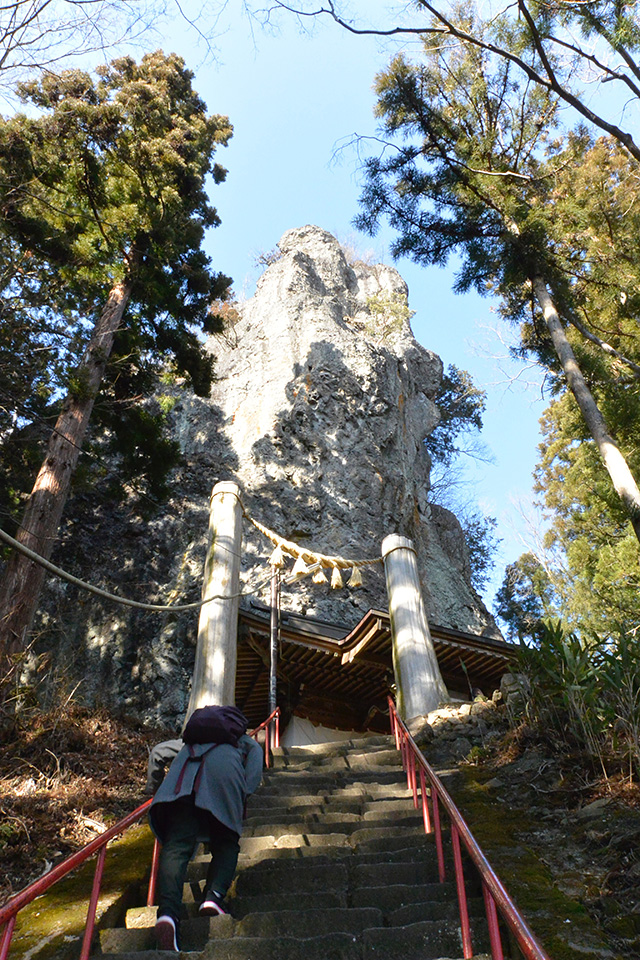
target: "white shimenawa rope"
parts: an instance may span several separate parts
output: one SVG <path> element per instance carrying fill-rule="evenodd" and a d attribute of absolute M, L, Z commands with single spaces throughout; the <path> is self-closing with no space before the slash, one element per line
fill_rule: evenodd
<path fill-rule="evenodd" d="M 227 600 L 255 594 L 270 581 L 271 575 L 265 577 L 259 581 L 253 589 L 230 595 L 214 595 L 202 600 L 185 604 L 170 604 L 166 605 L 141 602 L 118 596 L 86 582 L 72 575 L 55 565 L 16 540 L 0 528 L 0 539 L 18 551 L 56 576 L 69 582 L 96 595 L 122 605 L 155 612 L 174 611 L 183 611 L 197 609 L 215 600 Z"/>
<path fill-rule="evenodd" d="M 362 586 L 361 568 L 382 563 L 382 557 L 365 559 L 353 559 L 335 555 L 326 555 L 310 550 L 282 537 L 245 513 L 245 517 L 265 536 L 276 546 L 268 562 L 273 566 L 281 569 L 286 563 L 286 554 L 294 559 L 295 563 L 289 579 L 295 579 L 313 573 L 312 579 L 314 583 L 326 583 L 327 579 L 322 569 L 331 569 L 331 587 L 340 590 L 344 585 L 340 571 L 351 568 L 352 572 L 347 585 L 352 588 Z"/>

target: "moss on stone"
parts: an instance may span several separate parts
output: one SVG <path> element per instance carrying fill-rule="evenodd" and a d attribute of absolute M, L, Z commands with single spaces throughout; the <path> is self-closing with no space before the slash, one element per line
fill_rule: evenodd
<path fill-rule="evenodd" d="M 485 777 L 481 768 L 463 768 L 453 790 L 454 799 L 496 872 L 530 925 L 536 936 L 554 960 L 583 960 L 587 955 L 614 957 L 611 946 L 582 903 L 567 896 L 556 885 L 551 871 L 536 852 L 522 841 L 528 830 L 534 831 L 539 825 L 536 819 L 528 819 L 526 808 L 515 808 L 499 802 L 482 781 Z"/>
<path fill-rule="evenodd" d="M 46 894 L 32 902 L 19 913 L 11 945 L 10 960 L 19 960 L 27 956 L 31 960 L 49 960 L 77 955 L 84 931 L 96 862 L 94 858 L 53 886 Z M 125 910 L 133 893 L 139 888 L 150 866 L 153 847 L 153 837 L 147 825 L 141 824 L 131 828 L 126 834 L 108 844 L 101 893 L 96 916 L 97 924 L 104 925 L 115 921 Z"/>

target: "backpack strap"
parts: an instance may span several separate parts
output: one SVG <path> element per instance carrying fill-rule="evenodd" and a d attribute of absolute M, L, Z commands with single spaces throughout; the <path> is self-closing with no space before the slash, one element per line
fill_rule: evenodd
<path fill-rule="evenodd" d="M 202 761 L 211 751 L 221 744 L 216 743 L 211 745 L 205 751 L 198 756 L 195 755 L 193 744 L 187 744 L 188 755 L 184 762 L 174 789 L 174 795 L 180 792 L 187 768 L 190 762 L 196 762 L 199 768 L 194 783 L 194 791 L 198 790 L 203 772 Z"/>

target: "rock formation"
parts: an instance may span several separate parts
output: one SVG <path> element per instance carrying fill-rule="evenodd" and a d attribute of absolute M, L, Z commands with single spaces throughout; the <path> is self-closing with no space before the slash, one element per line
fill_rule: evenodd
<path fill-rule="evenodd" d="M 219 479 L 234 478 L 243 488 L 246 511 L 278 533 L 322 553 L 377 558 L 383 537 L 395 531 L 413 539 L 417 548 L 428 614 L 433 622 L 480 634 L 494 624 L 470 586 L 468 563 L 459 525 L 450 513 L 429 504 L 430 460 L 423 441 L 440 420 L 433 401 L 443 372 L 440 358 L 416 342 L 410 329 L 406 285 L 396 270 L 384 265 L 349 264 L 336 238 L 315 226 L 287 231 L 278 245 L 281 255 L 262 275 L 254 297 L 244 305 L 231 342 L 216 340 L 210 345 L 217 358 L 212 403 L 221 413 L 221 427 L 233 460 L 232 471 L 219 470 Z M 362 590 L 336 591 L 304 581 L 285 591 L 285 607 L 348 626 L 373 606 L 386 606 L 382 570 L 378 567 L 366 571 Z M 263 536 L 246 526 L 245 583 L 263 566 L 271 548 Z M 180 434 L 187 450 L 208 442 L 212 428 L 186 406 Z"/>
<path fill-rule="evenodd" d="M 439 421 L 434 401 L 442 373 L 441 359 L 415 341 L 410 328 L 406 284 L 393 267 L 348 262 L 335 237 L 314 226 L 287 231 L 279 243 L 280 255 L 262 275 L 254 297 L 241 306 L 239 322 L 207 345 L 216 358 L 216 380 L 209 400 L 201 400 L 179 385 L 166 387 L 173 404 L 170 419 L 185 460 L 176 477 L 173 498 L 149 524 L 117 512 L 95 520 L 91 543 L 81 562 L 84 575 L 142 599 L 164 602 L 171 596 L 197 600 L 206 543 L 209 492 L 217 480 L 234 480 L 241 485 L 246 512 L 283 536 L 324 554 L 378 558 L 383 537 L 394 532 L 410 537 L 416 546 L 428 617 L 432 623 L 499 637 L 493 620 L 470 585 L 468 560 L 460 527 L 453 514 L 429 503 L 430 460 L 423 441 Z M 150 616 L 112 608 L 92 599 L 81 606 L 66 602 L 67 588 L 54 587 L 58 612 L 63 618 L 62 649 L 86 675 L 85 690 L 108 691 L 142 714 L 160 700 L 162 716 L 177 716 L 185 707 L 198 614 Z M 370 608 L 386 607 L 383 571 L 378 565 L 365 571 L 363 588 L 339 590 L 305 580 L 283 590 L 283 607 L 350 627 Z M 242 581 L 248 590 L 268 573 L 269 541 L 246 521 Z M 265 588 L 242 603 L 266 602 Z"/>

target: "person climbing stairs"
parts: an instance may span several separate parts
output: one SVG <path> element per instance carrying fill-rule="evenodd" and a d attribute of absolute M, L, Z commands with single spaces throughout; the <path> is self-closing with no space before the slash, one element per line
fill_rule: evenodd
<path fill-rule="evenodd" d="M 180 951 L 202 955 L 203 960 L 376 960 L 380 957 L 408 960 L 458 960 L 463 954 L 454 882 L 439 883 L 434 838 L 424 833 L 422 811 L 414 809 L 393 737 L 371 736 L 362 739 L 275 750 L 275 765 L 265 772 L 263 785 L 249 802 L 236 879 L 227 899 L 232 915 L 205 917 L 197 915 L 208 858 L 197 856 L 190 865 L 184 892 Z M 100 930 L 96 955 L 115 960 L 143 960 L 146 951 L 155 950 L 155 907 L 129 907 L 123 926 Z M 475 960 L 488 960 L 488 936 L 479 886 L 470 900 Z"/>

